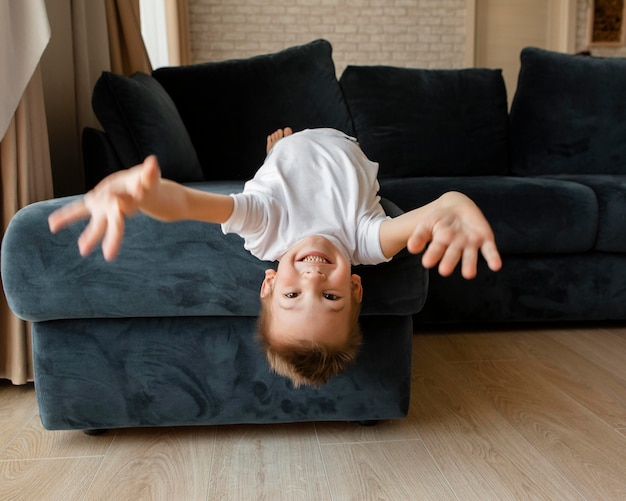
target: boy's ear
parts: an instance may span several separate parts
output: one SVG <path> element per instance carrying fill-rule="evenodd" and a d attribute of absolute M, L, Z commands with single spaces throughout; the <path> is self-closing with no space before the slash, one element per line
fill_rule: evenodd
<path fill-rule="evenodd" d="M 261 286 L 260 295 L 261 298 L 265 298 L 271 293 L 273 286 L 274 279 L 276 275 L 276 271 L 272 269 L 267 269 L 265 272 L 265 277 Z"/>
<path fill-rule="evenodd" d="M 363 290 L 360 276 L 352 273 L 351 278 L 352 288 L 352 292 L 357 302 L 361 303 L 363 295 Z"/>

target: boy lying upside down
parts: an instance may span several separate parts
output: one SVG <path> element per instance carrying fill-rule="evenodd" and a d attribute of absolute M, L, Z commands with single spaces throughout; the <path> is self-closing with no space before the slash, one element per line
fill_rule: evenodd
<path fill-rule="evenodd" d="M 492 271 L 500 270 L 502 264 L 490 226 L 477 206 L 466 195 L 449 191 L 433 202 L 394 218 L 386 216 L 379 202 L 378 165 L 367 158 L 354 138 L 334 129 L 310 129 L 295 133 L 288 127 L 275 132 L 267 137 L 267 157 L 253 178 L 246 183 L 242 193 L 227 195 L 204 192 L 162 178 L 156 157 L 149 155 L 141 165 L 109 175 L 82 198 L 54 212 L 49 219 L 50 230 L 55 232 L 80 219 L 91 218 L 78 243 L 81 255 L 87 256 L 100 241 L 105 259 L 112 260 L 117 256 L 123 238 L 125 217 L 139 211 L 161 221 L 195 220 L 221 224 L 224 233 L 238 233 L 244 240 L 244 247 L 259 259 L 279 262 L 277 270 L 267 270 L 259 292 L 262 306 L 258 324 L 259 338 L 274 372 L 290 378 L 296 387 L 302 384 L 321 385 L 354 363 L 361 339 L 358 321 L 363 292 L 360 277 L 351 273 L 351 265 L 385 263 L 405 247 L 412 253 L 424 252 L 422 262 L 427 269 L 437 265 L 440 275 L 449 276 L 460 261 L 462 274 L 467 280 L 475 277 L 479 251 Z"/>

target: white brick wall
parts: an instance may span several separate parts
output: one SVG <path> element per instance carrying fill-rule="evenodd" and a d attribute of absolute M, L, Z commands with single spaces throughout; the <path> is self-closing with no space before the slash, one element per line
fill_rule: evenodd
<path fill-rule="evenodd" d="M 347 64 L 387 64 L 397 66 L 431 68 L 463 68 L 466 43 L 466 0 L 189 0 L 192 62 L 218 61 L 275 52 L 291 46 L 306 43 L 317 38 L 325 38 L 333 44 L 333 57 L 339 76 Z M 588 0 L 577 0 L 577 12 L 576 51 L 588 49 Z M 626 47 L 591 47 L 593 55 L 626 57 Z"/>
<path fill-rule="evenodd" d="M 318 38 L 325 38 L 333 44 L 333 57 L 339 75 L 348 64 L 387 64 L 396 66 L 434 68 L 460 68 L 464 63 L 466 0 L 198 0 L 189 0 L 190 10 L 192 62 L 217 61 L 275 52 L 294 45 L 304 44 Z"/>

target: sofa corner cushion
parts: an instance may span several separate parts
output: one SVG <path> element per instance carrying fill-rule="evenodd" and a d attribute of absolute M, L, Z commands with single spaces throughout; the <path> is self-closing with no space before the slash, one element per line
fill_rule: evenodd
<path fill-rule="evenodd" d="M 233 179 L 244 180 L 251 178 L 264 160 L 266 136 L 277 129 L 289 126 L 295 130 L 318 127 L 331 127 L 352 134 L 352 122 L 337 80 L 330 42 L 317 40 L 307 44 L 286 49 L 280 52 L 243 59 L 196 64 L 187 66 L 157 69 L 153 75 L 173 98 L 189 131 L 207 180 Z"/>
<path fill-rule="evenodd" d="M 546 178 L 577 183 L 589 187 L 596 195 L 598 206 L 598 229 L 594 250 L 611 253 L 626 253 L 626 231 L 624 231 L 624 221 L 626 221 L 626 175 L 582 175 L 562 174 L 560 175 L 545 176 Z"/>
<path fill-rule="evenodd" d="M 622 58 L 606 58 L 558 53 L 537 48 L 527 47 L 521 51 L 521 66 L 516 93 L 511 108 L 511 134 L 512 172 L 519 175 L 572 174 L 626 174 L 626 107 L 623 103 L 626 84 L 626 60 Z"/>
<path fill-rule="evenodd" d="M 594 190 L 580 183 L 564 180 L 507 176 L 450 177 L 390 179 L 381 180 L 381 195 L 393 201 L 405 211 L 424 205 L 451 190 L 463 192 L 474 200 L 492 226 L 499 250 L 504 255 L 537 255 L 583 253 L 594 249 L 598 228 L 598 203 Z"/>
<path fill-rule="evenodd" d="M 475 68 L 454 70 L 435 70 L 378 66 L 348 66 L 342 74 L 340 82 L 354 122 L 355 132 L 363 150 L 372 161 L 380 162 L 380 178 L 416 176 L 455 176 L 501 174 L 508 172 L 508 116 L 506 90 L 501 70 Z"/>
<path fill-rule="evenodd" d="M 159 83 L 149 75 L 138 72 L 129 77 L 104 71 L 96 83 L 92 97 L 92 106 L 97 117 L 109 137 L 124 168 L 139 164 L 150 154 L 156 154 L 164 177 L 180 182 L 192 182 L 202 180 L 202 172 L 196 152 L 174 103 Z"/>

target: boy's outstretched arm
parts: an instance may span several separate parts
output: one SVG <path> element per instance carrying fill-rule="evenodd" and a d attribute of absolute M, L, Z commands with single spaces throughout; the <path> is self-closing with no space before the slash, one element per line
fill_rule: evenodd
<path fill-rule="evenodd" d="M 80 236 L 78 242 L 81 255 L 87 256 L 100 241 L 105 260 L 113 260 L 117 255 L 123 238 L 125 217 L 140 211 L 156 219 L 164 221 L 173 221 L 189 219 L 215 223 L 224 223 L 230 216 L 233 209 L 233 197 L 195 190 L 162 178 L 156 157 L 148 156 L 143 163 L 127 170 L 119 171 L 108 176 L 82 198 L 55 211 L 49 217 L 49 229 L 55 233 L 67 226 L 82 219 L 90 218 L 89 223 Z"/>
<path fill-rule="evenodd" d="M 477 270 L 478 253 L 481 252 L 491 270 L 496 271 L 501 268 L 502 263 L 491 227 L 478 207 L 466 196 L 457 192 L 448 192 L 429 204 L 382 223 L 380 233 L 381 246 L 385 257 L 390 258 L 405 247 L 412 253 L 418 253 L 426 249 L 421 261 L 426 268 L 432 268 L 439 262 L 438 272 L 443 276 L 449 276 L 460 261 L 463 278 L 470 279 L 475 277 Z"/>

